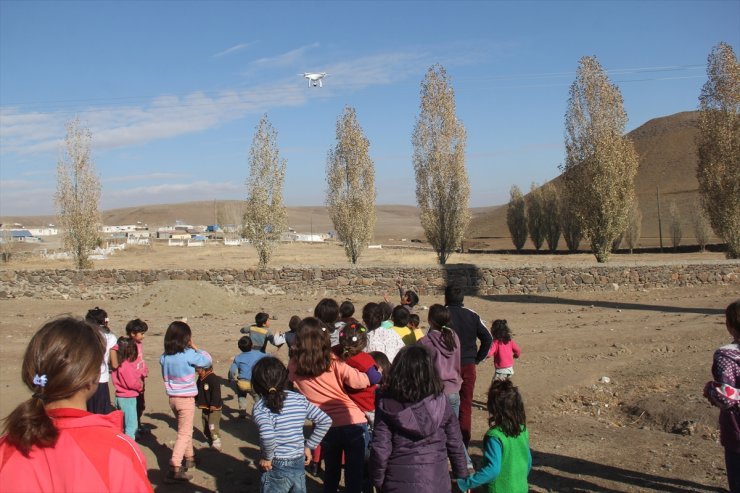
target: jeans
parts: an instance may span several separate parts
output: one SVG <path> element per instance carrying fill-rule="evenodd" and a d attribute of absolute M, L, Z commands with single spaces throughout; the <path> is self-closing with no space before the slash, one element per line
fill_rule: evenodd
<path fill-rule="evenodd" d="M 725 460 L 729 489 L 731 493 L 740 493 L 740 452 L 734 452 L 726 448 L 725 449 Z"/>
<path fill-rule="evenodd" d="M 138 427 L 137 410 L 137 397 L 117 397 L 115 399 L 116 408 L 124 412 L 124 433 L 134 440 L 135 438 L 136 431 Z"/>
<path fill-rule="evenodd" d="M 459 418 L 460 406 L 460 397 L 459 393 L 454 393 L 452 394 L 447 394 L 447 397 L 451 407 L 455 416 Z"/>
<path fill-rule="evenodd" d="M 260 493 L 306 493 L 306 487 L 304 463 L 304 458 L 286 459 L 280 459 L 274 458 L 272 461 L 272 469 L 262 473 L 260 480 L 261 485 L 260 489 Z"/>
<path fill-rule="evenodd" d="M 342 462 L 342 453 L 344 453 L 345 485 L 344 492 L 349 493 L 361 493 L 363 489 L 363 471 L 367 432 L 367 424 L 359 424 L 331 427 L 322 441 L 322 457 L 325 463 L 324 488 L 324 493 L 336 493 L 340 482 Z"/>
<path fill-rule="evenodd" d="M 467 449 L 471 438 L 472 420 L 472 404 L 476 379 L 476 365 L 473 363 L 461 366 L 461 374 L 463 382 L 459 393 L 460 397 L 459 423 L 464 444 Z"/>
<path fill-rule="evenodd" d="M 180 468 L 184 457 L 190 458 L 194 457 L 194 451 L 192 442 L 193 430 L 193 424 L 195 412 L 195 402 L 193 397 L 175 397 L 169 396 L 169 402 L 170 406 L 177 420 L 177 437 L 173 449 L 169 465 Z"/>

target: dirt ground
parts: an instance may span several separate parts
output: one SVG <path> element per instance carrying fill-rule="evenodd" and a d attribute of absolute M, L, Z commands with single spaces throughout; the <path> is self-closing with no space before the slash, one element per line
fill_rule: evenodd
<path fill-rule="evenodd" d="M 717 411 L 701 397 L 702 387 L 709 378 L 713 350 L 728 341 L 722 309 L 740 294 L 740 286 L 736 285 L 626 292 L 468 297 L 465 304 L 480 313 L 489 324 L 495 318 L 507 318 L 524 353 L 515 366 L 515 381 L 524 395 L 535 465 L 529 478 L 532 492 L 725 491 L 723 452 L 718 442 Z M 128 319 L 142 317 L 151 326 L 144 343 L 145 357 L 150 369 L 146 392 L 147 409 L 143 419 L 153 430 L 140 444 L 148 460 L 149 476 L 157 491 L 258 492 L 259 474 L 249 461 L 258 458 L 256 429 L 251 422 L 236 420 L 236 396 L 224 386 L 223 451 L 215 452 L 205 446 L 198 415 L 194 437 L 200 464 L 191 485 L 165 486 L 161 481 L 176 434 L 159 373 L 159 358 L 165 326 L 176 317 L 187 316 L 196 343 L 213 355 L 217 374 L 224 377 L 237 348 L 240 327 L 252 321 L 256 312 L 265 311 L 274 315 L 273 328 L 284 329 L 291 315 L 309 316 L 318 300 L 308 296 L 237 297 L 207 283 L 177 281 L 155 283 L 129 299 L 89 301 L 0 300 L 0 417 L 31 394 L 20 381 L 20 362 L 28 339 L 44 321 L 62 314 L 82 315 L 97 304 L 108 311 L 114 333 L 121 335 Z M 471 455 L 480 461 L 482 437 L 487 428 L 486 410 L 475 408 Z M 479 365 L 475 399 L 482 405 L 492 374 L 491 361 Z M 130 250 L 115 267 L 140 267 L 147 255 Z M 307 475 L 309 491 L 320 491 L 320 479 Z M 359 311 L 364 304 L 377 298 L 358 297 L 352 300 Z M 114 258 L 96 263 L 97 268 L 113 267 Z M 384 264 L 401 263 L 391 254 L 382 258 Z M 426 307 L 443 299 L 431 297 L 420 300 Z M 152 263 L 165 268 L 170 260 L 160 259 Z M 288 351 L 271 349 L 285 361 Z M 302 261 L 285 263 L 311 264 L 311 257 L 301 257 Z M 717 260 L 720 255 L 706 254 L 700 259 Z M 423 253 L 426 263 L 433 263 L 433 254 Z M 198 264 L 220 263 L 225 260 L 212 259 Z M 188 249 L 187 255 L 206 255 Z M 465 262 L 461 255 L 450 261 Z M 28 262 L 24 268 L 41 267 Z M 636 260 L 616 259 L 627 264 Z"/>

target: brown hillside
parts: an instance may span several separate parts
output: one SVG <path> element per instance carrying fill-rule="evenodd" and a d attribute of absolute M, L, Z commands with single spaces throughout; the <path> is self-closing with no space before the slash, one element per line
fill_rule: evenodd
<path fill-rule="evenodd" d="M 648 245 L 658 244 L 658 206 L 656 193 L 659 189 L 664 246 L 670 245 L 668 226 L 668 208 L 671 201 L 676 201 L 682 220 L 684 243 L 693 242 L 693 233 L 691 225 L 691 215 L 698 197 L 698 183 L 696 177 L 697 159 L 695 141 L 697 134 L 698 112 L 684 112 L 651 120 L 627 134 L 633 141 L 640 158 L 640 163 L 636 180 L 637 195 L 643 217 L 641 243 Z M 502 205 L 474 215 L 469 231 L 469 238 L 509 238 L 506 222 L 506 206 Z M 556 184 L 559 177 L 553 180 Z"/>

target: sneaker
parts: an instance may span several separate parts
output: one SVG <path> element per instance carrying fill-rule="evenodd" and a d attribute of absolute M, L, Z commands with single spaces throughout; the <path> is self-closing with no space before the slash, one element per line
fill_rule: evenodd
<path fill-rule="evenodd" d="M 193 476 L 187 473 L 186 469 L 183 466 L 178 468 L 170 468 L 165 478 L 164 483 L 171 484 L 181 482 L 187 482 L 193 479 Z"/>
<path fill-rule="evenodd" d="M 216 449 L 214 450 L 220 451 L 222 447 L 220 438 L 215 438 L 211 444 L 211 448 Z"/>

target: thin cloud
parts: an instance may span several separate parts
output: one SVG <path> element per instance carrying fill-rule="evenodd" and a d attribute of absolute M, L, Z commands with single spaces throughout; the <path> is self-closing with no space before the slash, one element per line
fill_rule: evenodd
<path fill-rule="evenodd" d="M 216 54 L 212 55 L 213 58 L 218 58 L 238 52 L 248 48 L 256 44 L 256 41 L 246 43 L 242 43 L 238 44 Z"/>
<path fill-rule="evenodd" d="M 173 179 L 185 177 L 189 175 L 174 173 L 152 173 L 148 174 L 141 174 L 106 178 L 101 181 L 105 184 L 110 183 L 123 183 L 135 181 L 150 181 L 166 179 Z"/>
<path fill-rule="evenodd" d="M 272 57 L 267 57 L 255 60 L 250 65 L 257 65 L 263 68 L 267 66 L 274 67 L 284 67 L 293 65 L 303 57 L 307 51 L 317 48 L 321 45 L 317 42 L 294 49 L 279 55 Z"/>

